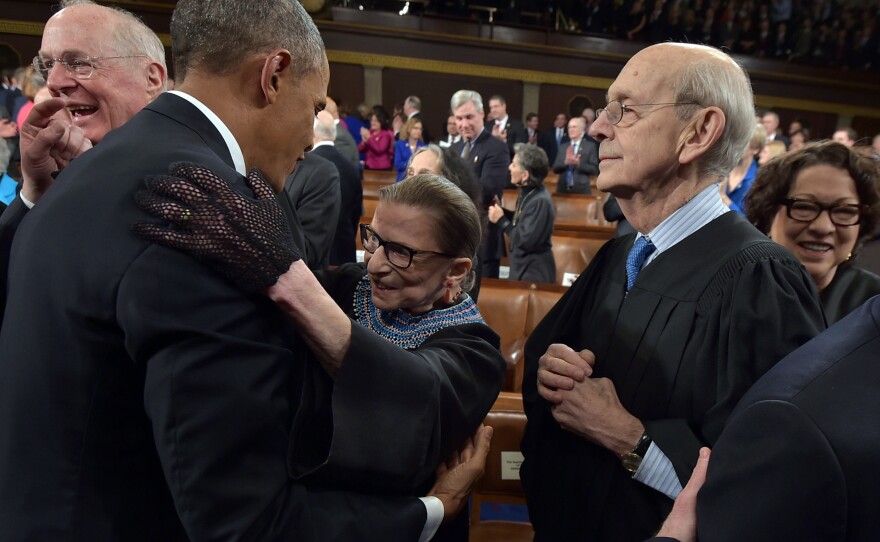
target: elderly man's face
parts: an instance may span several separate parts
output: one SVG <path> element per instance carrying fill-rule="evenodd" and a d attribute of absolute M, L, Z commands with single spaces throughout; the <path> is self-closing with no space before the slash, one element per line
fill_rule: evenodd
<path fill-rule="evenodd" d="M 156 67 L 145 58 L 120 58 L 94 61 L 95 69 L 90 79 L 79 79 L 58 61 L 48 74 L 47 85 L 53 96 L 67 98 L 67 108 L 75 124 L 79 126 L 93 143 L 100 141 L 109 131 L 122 125 L 139 111 L 161 91 L 162 78 L 151 78 L 151 71 L 155 74 Z M 113 42 L 112 33 L 106 30 L 116 23 L 107 12 L 106 8 L 89 5 L 76 5 L 65 9 L 53 16 L 45 26 L 39 55 L 47 59 L 62 59 L 71 61 L 75 59 L 126 56 L 131 53 L 121 51 Z"/>
<path fill-rule="evenodd" d="M 677 143 L 684 124 L 676 118 L 675 107 L 669 106 L 634 107 L 625 112 L 617 125 L 610 125 L 607 113 L 599 114 L 590 129 L 590 135 L 600 142 L 598 188 L 603 191 L 610 191 L 622 196 L 645 190 L 652 185 L 660 186 L 675 177 L 678 165 Z M 608 91 L 608 101 L 618 100 L 626 104 L 672 103 L 676 102 L 670 78 L 678 75 L 684 60 L 677 58 L 676 51 L 656 46 L 636 54 L 626 65 Z"/>

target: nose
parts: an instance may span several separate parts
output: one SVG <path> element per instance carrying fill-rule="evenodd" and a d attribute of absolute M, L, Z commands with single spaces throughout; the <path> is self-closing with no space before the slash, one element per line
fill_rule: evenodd
<path fill-rule="evenodd" d="M 372 274 L 381 275 L 389 270 L 391 265 L 387 258 L 385 251 L 384 246 L 380 246 L 371 254 L 365 251 L 364 258 L 368 272 Z"/>
<path fill-rule="evenodd" d="M 815 234 L 827 235 L 833 233 L 836 229 L 837 226 L 831 221 L 830 214 L 830 209 L 823 209 L 816 219 L 809 223 L 808 229 Z"/>
<path fill-rule="evenodd" d="M 76 79 L 70 71 L 60 62 L 56 62 L 54 66 L 49 71 L 47 75 L 46 82 L 49 89 L 53 96 L 59 96 L 63 94 L 62 90 L 71 88 L 77 85 Z"/>
<path fill-rule="evenodd" d="M 598 141 L 611 138 L 613 137 L 613 125 L 608 120 L 607 111 L 601 110 L 597 112 L 596 117 L 594 121 L 591 125 L 588 131 L 589 135 Z"/>

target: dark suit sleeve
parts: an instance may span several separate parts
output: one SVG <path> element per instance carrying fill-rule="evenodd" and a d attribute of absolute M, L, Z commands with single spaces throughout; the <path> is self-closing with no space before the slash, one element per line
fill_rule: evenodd
<path fill-rule="evenodd" d="M 706 482 L 698 496 L 698 533 L 700 542 L 724 542 L 728 541 L 773 542 L 782 540 L 813 541 L 848 540 L 847 523 L 847 488 L 841 465 L 827 438 L 806 414 L 789 402 L 768 400 L 749 406 L 732 420 L 713 449 Z"/>
<path fill-rule="evenodd" d="M 591 176 L 595 176 L 599 174 L 598 165 L 598 145 L 592 141 L 588 141 L 586 137 L 581 142 L 582 149 L 580 149 L 581 155 L 578 166 L 578 172 Z"/>
<path fill-rule="evenodd" d="M 305 540 L 417 540 L 426 520 L 424 505 L 415 498 L 389 498 L 309 489 L 292 481 L 288 474 L 287 461 L 290 422 L 298 408 L 302 382 L 315 367 L 308 362 L 297 337 L 285 333 L 284 319 L 263 296 L 243 297 L 232 284 L 186 255 L 152 245 L 134 260 L 120 283 L 117 296 L 117 316 L 129 355 L 145 372 L 143 405 L 152 425 L 156 449 L 176 510 L 189 537 L 194 540 Z"/>
<path fill-rule="evenodd" d="M 483 188 L 484 194 L 484 202 L 488 204 L 491 202 L 493 196 L 497 196 L 500 202 L 502 197 L 504 188 L 509 181 L 510 177 L 508 169 L 510 162 L 510 158 L 506 148 L 500 140 L 495 139 L 494 142 L 488 142 L 484 144 L 486 149 L 487 154 L 480 173 L 480 182 Z"/>
<path fill-rule="evenodd" d="M 19 225 L 29 210 L 20 197 L 16 197 L 10 205 L 5 209 L 0 217 L 0 325 L 2 325 L 3 316 L 7 295 L 9 264 L 14 236 Z"/>
<path fill-rule="evenodd" d="M 340 181 L 338 171 L 332 163 L 323 159 L 316 163 L 311 171 L 301 179 L 297 176 L 296 181 L 305 183 L 296 206 L 296 213 L 301 225 L 305 243 L 306 260 L 310 268 L 315 269 L 325 268 L 328 264 L 330 251 L 335 233 L 341 206 Z"/>

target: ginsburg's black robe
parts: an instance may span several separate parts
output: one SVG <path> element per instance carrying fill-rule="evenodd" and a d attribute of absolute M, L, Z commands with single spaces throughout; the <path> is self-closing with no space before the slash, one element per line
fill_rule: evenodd
<path fill-rule="evenodd" d="M 597 356 L 594 376 L 611 378 L 624 408 L 642 421 L 651 437 L 672 462 L 680 480 L 685 484 L 697 459 L 699 446 L 714 443 L 734 406 L 753 382 L 784 356 L 823 330 L 824 320 L 812 280 L 791 254 L 766 238 L 735 213 L 726 213 L 662 254 L 642 270 L 629 295 L 625 295 L 625 260 L 634 240 L 633 234 L 609 241 L 569 291 L 538 326 L 527 343 L 523 392 L 528 423 L 523 443 L 525 459 L 521 473 L 529 502 L 529 512 L 539 541 L 584 540 L 609 541 L 643 540 L 658 528 L 673 503 L 668 497 L 632 479 L 614 454 L 561 429 L 536 391 L 537 361 L 551 343 L 561 342 L 577 350 L 588 348 Z"/>

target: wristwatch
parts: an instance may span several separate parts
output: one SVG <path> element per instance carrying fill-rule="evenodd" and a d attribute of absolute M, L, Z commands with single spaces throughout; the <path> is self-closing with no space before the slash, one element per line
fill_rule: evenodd
<path fill-rule="evenodd" d="M 644 431 L 639 440 L 631 451 L 626 453 L 621 456 L 621 461 L 623 468 L 632 474 L 635 474 L 639 468 L 652 442 L 652 438 Z"/>

